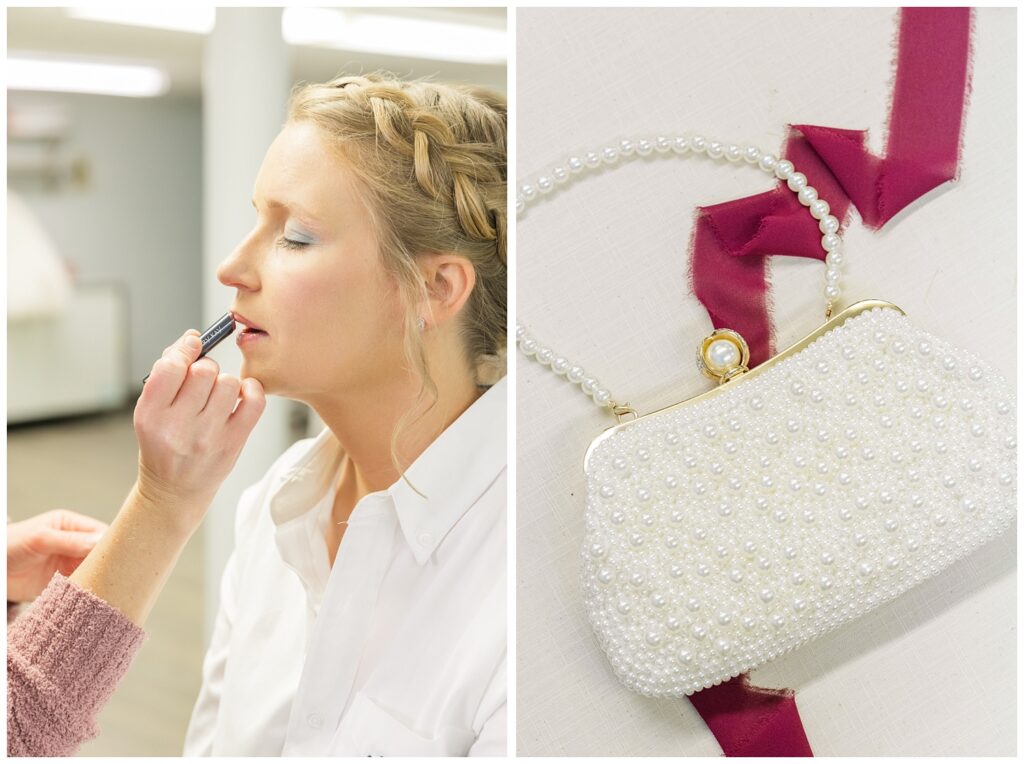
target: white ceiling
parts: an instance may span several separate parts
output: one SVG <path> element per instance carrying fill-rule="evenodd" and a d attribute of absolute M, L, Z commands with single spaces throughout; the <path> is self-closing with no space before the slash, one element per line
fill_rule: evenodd
<path fill-rule="evenodd" d="M 7 8 L 8 54 L 26 52 L 112 58 L 138 63 L 155 63 L 166 69 L 171 77 L 171 89 L 165 97 L 198 98 L 201 93 L 201 66 L 205 35 L 115 24 L 70 18 L 63 8 Z M 505 65 L 482 65 L 376 55 L 302 46 L 291 49 L 292 73 L 295 80 L 315 81 L 328 79 L 342 71 L 363 72 L 383 68 L 405 77 L 434 76 L 438 79 L 473 82 L 502 91 L 507 90 Z M 471 22 L 496 28 L 505 28 L 506 11 L 504 7 L 488 8 L 421 8 L 393 9 L 387 12 L 426 18 Z"/>

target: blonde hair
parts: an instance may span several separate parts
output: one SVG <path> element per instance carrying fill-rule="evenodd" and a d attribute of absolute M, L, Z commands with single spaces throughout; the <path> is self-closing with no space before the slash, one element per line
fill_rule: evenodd
<path fill-rule="evenodd" d="M 415 258 L 423 253 L 455 252 L 472 262 L 476 283 L 458 318 L 466 363 L 479 386 L 491 386 L 506 373 L 506 329 L 507 307 L 506 266 L 506 138 L 507 108 L 504 96 L 480 87 L 417 80 L 403 81 L 381 72 L 358 76 L 340 76 L 326 83 L 297 85 L 288 104 L 288 120 L 314 122 L 360 180 L 377 234 L 383 268 L 396 279 L 405 305 L 404 352 L 411 369 L 419 373 L 422 383 L 416 403 L 429 391 L 433 398 L 424 413 L 436 403 L 438 395 L 412 305 L 426 301 L 427 291 Z M 391 456 L 396 469 L 405 477 L 395 449 L 412 409 L 399 420 L 391 439 Z"/>

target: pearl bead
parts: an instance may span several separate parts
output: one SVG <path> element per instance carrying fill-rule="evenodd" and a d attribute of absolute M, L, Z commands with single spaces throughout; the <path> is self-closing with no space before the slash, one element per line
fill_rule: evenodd
<path fill-rule="evenodd" d="M 728 340 L 720 339 L 712 342 L 708 347 L 705 356 L 705 361 L 714 370 L 723 370 L 731 368 L 738 365 L 740 361 L 740 351 L 736 344 Z"/>
<path fill-rule="evenodd" d="M 817 200 L 818 196 L 817 191 L 813 186 L 806 185 L 799 189 L 797 196 L 801 204 L 808 207 Z"/>
<path fill-rule="evenodd" d="M 782 180 L 786 180 L 794 173 L 794 167 L 793 163 L 785 159 L 780 159 L 775 166 L 774 172 L 776 177 Z"/>
<path fill-rule="evenodd" d="M 821 219 L 818 226 L 820 231 L 825 235 L 834 234 L 839 230 L 840 224 L 839 220 L 830 214 L 823 217 Z"/>
<path fill-rule="evenodd" d="M 774 173 L 774 172 L 779 160 L 775 155 L 769 154 L 763 154 L 758 161 L 758 166 L 765 172 Z"/>
<path fill-rule="evenodd" d="M 803 173 L 797 172 L 793 172 L 789 177 L 787 181 L 787 185 L 791 191 L 796 192 L 807 186 L 807 178 Z"/>
<path fill-rule="evenodd" d="M 842 251 L 837 249 L 838 250 L 831 251 L 826 254 L 825 262 L 828 267 L 836 268 L 837 269 L 841 267 L 845 260 L 845 256 Z"/>

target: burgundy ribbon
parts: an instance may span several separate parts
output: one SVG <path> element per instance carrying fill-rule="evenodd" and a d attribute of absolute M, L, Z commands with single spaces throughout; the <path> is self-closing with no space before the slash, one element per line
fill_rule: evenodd
<path fill-rule="evenodd" d="M 808 742 L 797 710 L 794 690 L 786 689 L 778 690 L 750 686 L 748 674 L 742 674 L 737 677 L 690 696 L 691 701 L 721 745 L 726 756 L 792 756 L 811 757 L 813 753 Z"/>
<path fill-rule="evenodd" d="M 872 156 L 866 145 L 867 131 L 790 124 L 782 156 L 792 161 L 831 206 L 830 213 L 843 222 L 852 203 L 869 229 L 878 229 L 907 206 L 941 184 L 956 177 L 970 80 L 972 13 L 970 8 L 900 8 L 896 71 L 884 156 Z M 691 244 L 690 275 L 693 292 L 705 307 L 714 326 L 736 329 L 749 344 L 751 369 L 775 354 L 775 341 L 765 275 L 766 259 L 770 254 L 824 259 L 820 229 L 783 181 L 770 192 L 698 209 Z M 728 756 L 812 756 L 799 715 L 793 690 L 773 690 L 751 686 L 746 674 L 688 697 Z"/>

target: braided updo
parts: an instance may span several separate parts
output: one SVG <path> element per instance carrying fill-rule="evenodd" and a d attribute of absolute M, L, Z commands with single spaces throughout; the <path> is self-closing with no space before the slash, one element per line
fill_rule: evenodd
<path fill-rule="evenodd" d="M 408 360 L 419 373 L 436 401 L 437 389 L 430 373 L 413 306 L 426 300 L 426 288 L 415 259 L 421 253 L 450 252 L 466 257 L 474 266 L 476 283 L 458 319 L 468 368 L 475 374 L 477 385 L 490 386 L 506 373 L 506 276 L 506 101 L 502 95 L 479 87 L 423 81 L 402 81 L 381 72 L 358 76 L 342 76 L 325 83 L 296 85 L 289 102 L 288 121 L 313 121 L 361 181 L 378 237 L 383 267 L 396 279 L 406 304 L 405 351 Z"/>

